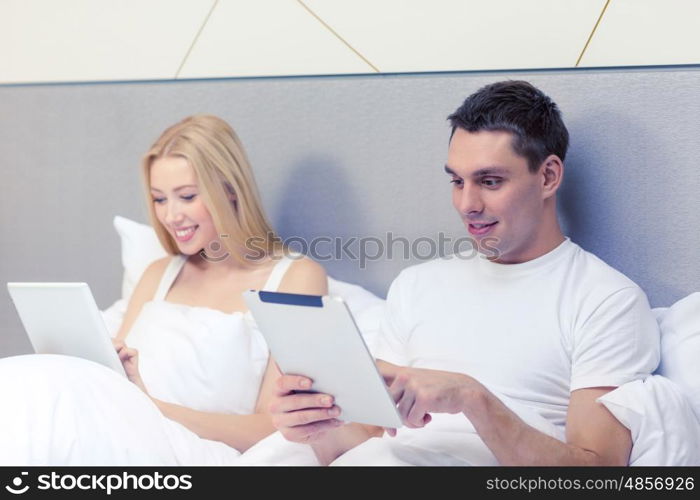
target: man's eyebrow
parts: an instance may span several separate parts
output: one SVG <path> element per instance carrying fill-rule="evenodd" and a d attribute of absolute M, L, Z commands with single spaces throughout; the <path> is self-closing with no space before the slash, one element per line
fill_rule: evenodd
<path fill-rule="evenodd" d="M 502 167 L 486 167 L 478 170 L 472 173 L 470 177 L 478 177 L 490 175 L 505 175 L 509 174 L 509 170 Z M 445 164 L 444 169 L 447 174 L 452 175 L 458 177 L 462 177 L 449 167 Z"/>
<path fill-rule="evenodd" d="M 174 189 L 174 191 L 178 191 L 183 189 L 185 188 L 192 187 L 197 188 L 198 186 L 189 184 L 191 185 L 186 185 L 180 186 Z M 163 192 L 162 191 L 154 187 L 149 188 L 153 191 L 159 192 Z"/>
<path fill-rule="evenodd" d="M 478 177 L 490 175 L 506 175 L 510 173 L 508 169 L 502 167 L 498 167 L 494 166 L 495 167 L 488 167 L 480 169 L 472 173 L 472 177 Z"/>
<path fill-rule="evenodd" d="M 444 165 L 444 170 L 447 174 L 459 177 L 459 175 L 447 165 Z"/>

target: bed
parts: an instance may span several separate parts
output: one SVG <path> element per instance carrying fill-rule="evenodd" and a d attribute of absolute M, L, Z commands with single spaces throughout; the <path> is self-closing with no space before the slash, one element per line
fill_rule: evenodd
<path fill-rule="evenodd" d="M 646 292 L 664 333 L 662 363 L 657 376 L 608 398 L 607 406 L 637 434 L 634 464 L 699 462 L 697 456 L 683 446 L 696 445 L 700 372 L 693 361 L 700 357 L 700 305 L 700 260 L 696 258 L 700 240 L 700 179 L 696 168 L 700 130 L 699 66 L 677 67 L 272 78 L 247 78 L 220 80 L 0 86 L 0 148 L 3 152 L 2 168 L 10 187 L 0 199 L 0 224 L 6 241 L 0 248 L 1 281 L 88 281 L 101 307 L 107 310 L 121 295 L 123 268 L 119 263 L 122 246 L 111 222 L 116 214 L 141 222 L 146 221 L 138 170 L 140 156 L 163 127 L 193 112 L 213 112 L 232 122 L 248 149 L 267 211 L 282 236 L 310 241 L 319 236 L 357 240 L 348 250 L 335 255 L 325 246 L 317 257 L 338 281 L 383 298 L 392 279 L 405 267 L 450 251 L 449 245 L 434 249 L 426 241 L 456 241 L 464 231 L 450 206 L 447 181 L 441 172 L 449 133 L 446 117 L 471 91 L 498 79 L 527 79 L 544 90 L 560 105 L 572 139 L 559 206 L 566 235 L 636 281 Z M 31 349 L 6 293 L 0 304 L 0 356 L 23 354 Z M 682 408 L 683 420 L 670 420 L 662 405 L 648 402 L 672 401 Z M 406 259 L 402 252 L 404 239 L 419 250 Z M 376 251 L 377 245 L 394 248 L 393 257 Z M 353 258 L 365 244 L 364 259 Z"/>

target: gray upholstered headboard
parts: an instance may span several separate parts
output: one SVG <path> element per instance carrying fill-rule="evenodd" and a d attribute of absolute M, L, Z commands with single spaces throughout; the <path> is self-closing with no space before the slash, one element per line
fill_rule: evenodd
<path fill-rule="evenodd" d="M 166 126 L 194 112 L 211 112 L 226 118 L 236 128 L 247 147 L 270 219 L 282 235 L 306 238 L 369 236 L 383 240 L 405 238 L 424 256 L 432 252 L 426 238 L 459 237 L 465 233 L 450 204 L 448 180 L 442 171 L 449 132 L 445 118 L 468 94 L 487 83 L 502 79 L 527 79 L 547 92 L 561 107 L 572 138 L 560 203 L 564 227 L 570 237 L 628 275 L 645 289 L 653 306 L 668 305 L 700 287 L 700 175 L 696 166 L 700 152 L 700 67 L 672 68 L 278 78 L 164 82 L 17 86 L 0 86 L 0 148 L 4 190 L 0 200 L 0 282 L 0 357 L 30 350 L 3 284 L 8 281 L 88 281 L 101 308 L 119 298 L 121 275 L 118 240 L 110 223 L 115 213 L 146 222 L 138 170 L 139 157 Z M 383 296 L 395 274 L 417 260 L 403 261 L 403 243 L 395 243 L 393 258 L 367 262 L 364 269 L 351 258 L 324 262 L 332 277 L 361 284 Z M 370 255 L 376 253 L 376 241 L 366 244 Z M 328 254 L 329 244 L 317 248 Z"/>

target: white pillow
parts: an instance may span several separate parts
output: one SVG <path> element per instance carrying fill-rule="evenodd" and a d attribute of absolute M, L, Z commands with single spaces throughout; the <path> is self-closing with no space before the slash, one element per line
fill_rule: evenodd
<path fill-rule="evenodd" d="M 136 285 L 147 267 L 155 261 L 168 255 L 162 246 L 154 230 L 151 226 L 144 224 L 116 215 L 113 222 L 115 228 L 121 239 L 121 251 L 124 274 L 122 282 L 122 299 L 128 301 Z"/>
<path fill-rule="evenodd" d="M 696 292 L 680 300 L 667 309 L 660 311 L 657 317 L 661 331 L 661 361 L 656 373 L 664 376 L 676 383 L 684 392 L 689 399 L 697 417 L 700 419 L 700 292 Z"/>
<path fill-rule="evenodd" d="M 629 465 L 700 465 L 700 363 L 700 293 L 693 293 L 667 308 L 652 309 L 661 330 L 661 362 L 655 375 L 625 384 L 598 399 L 624 425 L 630 429 L 634 443 Z"/>
<path fill-rule="evenodd" d="M 119 216 L 115 216 L 113 222 L 114 227 L 120 237 L 121 243 L 121 252 L 123 269 L 122 290 L 122 297 L 109 307 L 101 312 L 106 326 L 111 336 L 115 337 L 119 330 L 130 298 L 136 285 L 146 268 L 154 261 L 167 255 L 151 226 L 144 224 Z"/>
<path fill-rule="evenodd" d="M 633 443 L 630 459 L 630 466 L 673 466 L 700 465 L 700 424 L 683 391 L 672 381 L 659 375 L 652 375 L 643 380 L 636 380 L 623 385 L 597 399 L 631 432 Z"/>
<path fill-rule="evenodd" d="M 104 322 L 111 337 L 115 338 L 122 324 L 128 303 L 125 299 L 120 298 L 113 304 L 105 310 L 100 311 Z"/>
<path fill-rule="evenodd" d="M 376 343 L 379 333 L 380 325 L 384 311 L 385 301 L 376 296 L 361 286 L 333 279 L 330 275 L 328 278 L 328 291 L 329 295 L 341 297 L 345 300 L 366 343 L 370 352 L 374 352 Z"/>

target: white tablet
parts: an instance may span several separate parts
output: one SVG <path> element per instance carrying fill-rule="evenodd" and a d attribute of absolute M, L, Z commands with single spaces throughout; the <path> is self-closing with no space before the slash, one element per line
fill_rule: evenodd
<path fill-rule="evenodd" d="M 341 411 L 339 419 L 391 428 L 400 428 L 402 423 L 395 405 L 346 304 L 342 299 L 334 297 L 303 295 L 252 290 L 242 294 L 269 346 L 272 355 L 283 373 L 308 376 L 313 382 L 311 390 L 333 395 Z"/>
<path fill-rule="evenodd" d="M 36 353 L 41 354 L 59 354 L 79 357 L 99 363 L 112 369 L 124 376 L 126 375 L 112 342 L 106 326 L 87 283 L 8 283 L 7 287 L 25 330 Z"/>

